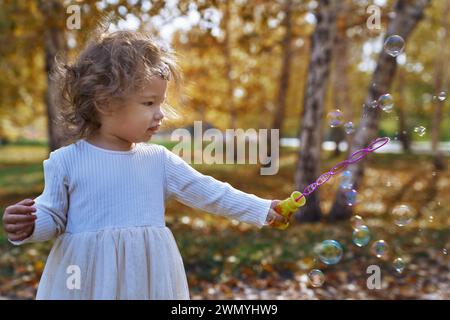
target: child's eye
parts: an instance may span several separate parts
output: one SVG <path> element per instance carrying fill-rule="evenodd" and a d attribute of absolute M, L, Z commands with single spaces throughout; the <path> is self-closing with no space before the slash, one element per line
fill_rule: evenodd
<path fill-rule="evenodd" d="M 151 101 L 147 101 L 149 102 L 144 102 L 142 103 L 146 106 L 151 106 L 155 103 Z"/>

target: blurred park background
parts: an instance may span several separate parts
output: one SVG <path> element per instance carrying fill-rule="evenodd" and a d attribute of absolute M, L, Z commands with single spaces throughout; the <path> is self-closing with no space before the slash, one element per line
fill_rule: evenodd
<path fill-rule="evenodd" d="M 450 299 L 449 255 L 450 245 L 450 175 L 448 168 L 450 157 L 449 79 L 450 57 L 450 1 L 424 0 L 347 0 L 337 1 L 279 0 L 275 1 L 245 0 L 190 1 L 98 0 L 67 1 L 63 0 L 0 0 L 0 211 L 25 198 L 36 198 L 43 190 L 42 162 L 50 152 L 62 146 L 59 131 L 52 123 L 56 108 L 51 98 L 56 84 L 48 77 L 56 55 L 69 61 L 77 54 L 99 22 L 106 18 L 111 22 L 110 31 L 125 29 L 143 29 L 170 43 L 177 53 L 185 80 L 182 100 L 170 101 L 182 117 L 167 123 L 154 142 L 171 147 L 176 143 L 169 140 L 171 129 L 182 127 L 191 128 L 195 120 L 221 130 L 231 128 L 280 129 L 280 171 L 274 176 L 261 176 L 259 166 L 250 164 L 194 165 L 197 170 L 227 182 L 240 189 L 270 199 L 284 199 L 294 190 L 301 190 L 355 150 L 365 147 L 376 137 L 389 137 L 392 141 L 351 168 L 350 182 L 357 191 L 357 203 L 347 206 L 340 177 L 335 177 L 315 192 L 285 231 L 256 228 L 192 209 L 175 202 L 167 203 L 166 220 L 175 236 L 184 260 L 192 299 Z M 0 297 L 11 299 L 32 299 L 52 244 L 48 242 L 13 247 L 0 229 Z M 340 242 L 344 253 L 339 264 L 327 265 L 317 258 L 317 244 L 329 238 Z M 358 214 L 370 230 L 371 242 L 362 248 L 354 244 L 352 221 Z M 403 52 L 393 58 L 382 46 L 389 35 L 400 35 L 406 43 Z M 381 289 L 368 289 L 367 282 L 369 264 L 381 267 L 382 285 Z M 399 228 L 392 213 L 398 205 L 406 205 L 412 221 Z M 394 101 L 392 110 L 384 110 L 372 102 L 388 92 Z M 307 274 L 313 269 L 321 269 L 325 278 L 323 285 L 313 287 Z M 371 249 L 372 242 L 383 239 L 389 250 L 378 258 Z M 393 260 L 402 258 L 405 267 L 400 271 Z M 80 25 L 73 28 L 78 12 Z M 340 123 L 330 127 L 330 120 Z"/>

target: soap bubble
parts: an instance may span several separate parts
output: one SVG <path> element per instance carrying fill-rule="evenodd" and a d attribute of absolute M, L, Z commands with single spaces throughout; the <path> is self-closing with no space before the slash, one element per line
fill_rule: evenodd
<path fill-rule="evenodd" d="M 394 223 L 398 226 L 401 227 L 405 226 L 410 223 L 413 219 L 415 215 L 415 213 L 413 209 L 406 205 L 398 205 L 393 208 L 392 213 L 394 219 Z"/>
<path fill-rule="evenodd" d="M 345 189 L 344 194 L 345 201 L 348 206 L 352 206 L 356 204 L 357 191 L 354 189 Z"/>
<path fill-rule="evenodd" d="M 351 180 L 347 179 L 343 179 L 341 183 L 340 184 L 340 188 L 345 190 L 352 189 L 353 187 L 353 182 L 352 184 Z"/>
<path fill-rule="evenodd" d="M 354 126 L 352 122 L 349 122 L 345 123 L 344 127 L 346 134 L 352 134 L 355 130 Z"/>
<path fill-rule="evenodd" d="M 386 258 L 389 250 L 389 246 L 387 244 L 384 240 L 378 240 L 373 243 L 371 248 L 374 255 L 379 258 Z"/>
<path fill-rule="evenodd" d="M 322 271 L 318 269 L 314 269 L 309 272 L 308 276 L 310 284 L 314 287 L 319 287 L 323 285 L 325 278 L 325 277 Z"/>
<path fill-rule="evenodd" d="M 442 91 L 442 93 L 441 91 L 437 97 L 438 100 L 442 102 L 443 101 L 446 99 L 446 92 Z"/>
<path fill-rule="evenodd" d="M 385 52 L 393 57 L 396 57 L 402 53 L 404 48 L 405 43 L 403 38 L 397 35 L 392 35 L 387 38 L 384 43 L 384 48 Z"/>
<path fill-rule="evenodd" d="M 342 180 L 340 186 L 343 189 L 352 189 L 353 185 L 351 180 L 352 178 L 352 172 L 349 170 L 345 170 L 342 174 Z"/>
<path fill-rule="evenodd" d="M 334 128 L 335 127 L 341 126 L 343 121 L 343 117 L 342 112 L 338 109 L 337 109 L 328 113 L 327 117 L 330 127 Z"/>
<path fill-rule="evenodd" d="M 395 269 L 398 273 L 402 273 L 404 269 L 406 264 L 404 260 L 400 257 L 394 259 L 393 264 Z"/>
<path fill-rule="evenodd" d="M 318 252 L 317 252 L 321 261 L 326 264 L 329 265 L 338 263 L 341 259 L 343 254 L 343 249 L 339 242 L 335 240 L 325 240 L 320 244 L 318 248 Z"/>
<path fill-rule="evenodd" d="M 373 109 L 377 108 L 378 106 L 378 101 L 376 100 L 372 100 L 374 101 L 370 102 L 369 107 Z"/>
<path fill-rule="evenodd" d="M 345 178 L 351 178 L 352 176 L 352 172 L 350 170 L 346 170 L 342 172 L 342 177 Z"/>
<path fill-rule="evenodd" d="M 378 100 L 378 103 L 381 109 L 386 112 L 389 113 L 391 112 L 394 106 L 394 104 L 392 96 L 389 94 L 383 94 L 385 95 L 381 95 Z"/>
<path fill-rule="evenodd" d="M 358 215 L 355 215 L 350 219 L 351 223 L 353 229 L 357 229 L 361 227 L 361 226 L 365 226 L 365 223 L 362 217 Z"/>
<path fill-rule="evenodd" d="M 371 235 L 370 236 L 370 231 L 368 227 L 364 225 L 354 229 L 352 237 L 353 243 L 359 247 L 361 247 L 365 246 L 369 243 Z"/>
<path fill-rule="evenodd" d="M 419 126 L 414 128 L 414 132 L 418 134 L 420 137 L 424 136 L 426 132 L 426 128 L 422 126 Z"/>

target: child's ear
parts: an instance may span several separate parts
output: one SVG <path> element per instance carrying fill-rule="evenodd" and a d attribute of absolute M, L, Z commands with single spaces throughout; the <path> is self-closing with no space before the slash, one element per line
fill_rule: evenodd
<path fill-rule="evenodd" d="M 110 101 L 106 98 L 102 99 L 96 99 L 94 102 L 95 107 L 98 113 L 105 116 L 109 116 L 113 114 L 113 110 L 112 110 Z"/>

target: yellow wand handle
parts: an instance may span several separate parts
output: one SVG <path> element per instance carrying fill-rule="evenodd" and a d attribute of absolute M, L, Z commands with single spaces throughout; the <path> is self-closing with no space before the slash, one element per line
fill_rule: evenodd
<path fill-rule="evenodd" d="M 306 204 L 306 198 L 302 194 L 302 193 L 298 191 L 294 191 L 290 197 L 280 202 L 274 209 L 276 212 L 290 220 L 292 214 L 298 210 L 302 206 Z M 273 227 L 282 230 L 286 229 L 289 225 L 289 221 L 285 224 L 273 221 L 272 225 Z"/>

